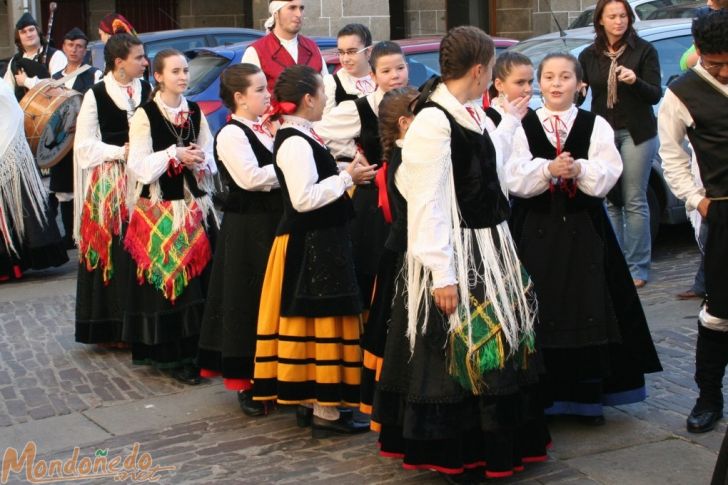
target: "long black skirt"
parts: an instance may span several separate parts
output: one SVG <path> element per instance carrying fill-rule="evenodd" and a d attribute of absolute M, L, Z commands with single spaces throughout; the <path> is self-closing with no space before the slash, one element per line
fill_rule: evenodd
<path fill-rule="evenodd" d="M 171 369 L 194 363 L 196 358 L 200 331 L 212 266 L 209 262 L 200 275 L 189 280 L 184 290 L 173 303 L 165 297 L 161 291 L 147 282 L 139 283 L 136 274 L 136 264 L 132 259 L 127 277 L 125 292 L 126 305 L 124 310 L 122 340 L 131 344 L 132 362 L 138 365 L 151 365 L 160 369 Z M 210 224 L 207 233 L 212 247 L 215 247 L 216 228 Z"/>
<path fill-rule="evenodd" d="M 361 381 L 361 401 L 360 410 L 371 415 L 376 385 L 381 371 L 391 315 L 392 303 L 395 295 L 396 281 L 398 275 L 403 269 L 404 253 L 395 252 L 385 248 L 380 259 L 379 270 L 377 274 L 371 308 L 364 329 L 361 340 L 363 355 L 363 361 Z"/>
<path fill-rule="evenodd" d="M 111 257 L 113 265 L 113 274 L 108 282 L 103 282 L 103 271 L 100 267 L 89 271 L 86 267 L 85 262 L 80 262 L 78 270 L 76 300 L 75 342 L 90 344 L 97 343 L 110 343 L 122 341 L 122 331 L 123 313 L 126 300 L 125 291 L 129 276 L 131 261 L 129 254 L 124 250 L 120 236 L 112 236 L 111 249 Z"/>
<path fill-rule="evenodd" d="M 350 229 L 357 282 L 360 289 L 362 301 L 365 309 L 370 307 L 375 278 L 379 269 L 379 262 L 384 250 L 384 245 L 389 233 L 389 225 L 385 220 L 382 211 L 379 207 L 378 190 L 375 184 L 357 186 L 352 199 L 355 214 L 355 218 L 351 221 Z"/>
<path fill-rule="evenodd" d="M 32 209 L 27 194 L 23 189 L 22 196 L 24 207 L 23 216 L 24 232 L 22 240 L 14 235 L 12 243 L 18 253 L 8 252 L 3 241 L 0 236 L 0 280 L 20 277 L 22 272 L 28 270 L 39 270 L 62 265 L 69 261 L 68 255 L 57 224 L 54 218 L 54 211 L 49 207 L 45 206 L 45 221 L 38 221 Z M 10 234 L 15 234 L 13 228 L 9 226 Z"/>
<path fill-rule="evenodd" d="M 538 380 L 541 367 L 534 356 L 530 356 L 528 366 L 522 367 L 509 357 L 503 369 L 488 372 L 483 377 L 488 389 L 482 395 L 475 395 L 458 384 L 449 373 L 446 350 L 448 339 L 446 318 L 432 305 L 426 333 L 417 335 L 412 355 L 406 335 L 407 317 L 405 287 L 405 276 L 400 274 L 395 283 L 396 287 L 380 380 L 376 387 L 372 419 L 381 425 L 379 443 L 381 456 L 402 459 L 404 468 L 434 470 L 450 474 L 458 474 L 472 468 L 484 467 L 487 477 L 508 476 L 522 469 L 524 463 L 545 461 L 550 438 L 543 413 L 543 404 L 539 392 Z"/>
<path fill-rule="evenodd" d="M 280 216 L 279 212 L 269 213 L 241 214 L 233 212 L 225 212 L 216 247 L 199 341 L 198 364 L 205 374 L 221 374 L 226 380 L 226 386 L 236 388 L 235 380 L 250 380 L 253 374 L 258 314 L 262 286 L 268 258 Z"/>

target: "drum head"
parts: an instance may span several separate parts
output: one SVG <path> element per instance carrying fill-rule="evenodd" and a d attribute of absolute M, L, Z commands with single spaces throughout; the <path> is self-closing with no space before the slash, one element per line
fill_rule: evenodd
<path fill-rule="evenodd" d="M 79 94 L 67 98 L 56 110 L 51 116 L 40 135 L 36 152 L 36 162 L 40 168 L 48 168 L 56 164 L 72 149 L 76 122 L 80 109 L 82 98 Z"/>

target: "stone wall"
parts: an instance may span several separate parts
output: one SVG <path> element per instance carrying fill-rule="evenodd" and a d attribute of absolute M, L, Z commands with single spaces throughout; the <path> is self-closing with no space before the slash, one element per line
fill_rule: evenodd
<path fill-rule="evenodd" d="M 595 4 L 596 0 L 533 0 L 533 34 L 537 35 L 545 33 L 558 31 L 558 27 L 553 17 L 555 17 L 563 29 L 567 29 L 569 24 L 586 8 Z M 549 9 L 549 2 L 552 9 L 554 16 Z"/>
<path fill-rule="evenodd" d="M 446 18 L 446 0 L 408 0 L 405 9 L 405 14 L 407 23 L 406 28 L 407 37 L 412 37 L 443 34 L 447 31 Z"/>
<path fill-rule="evenodd" d="M 348 23 L 360 23 L 369 27 L 375 40 L 389 39 L 390 31 L 389 5 L 387 0 L 305 0 L 305 18 L 303 30 L 304 35 L 327 36 L 335 37 L 339 29 Z M 262 30 L 264 21 L 268 18 L 267 1 L 255 1 L 254 12 L 256 16 L 255 27 Z"/>

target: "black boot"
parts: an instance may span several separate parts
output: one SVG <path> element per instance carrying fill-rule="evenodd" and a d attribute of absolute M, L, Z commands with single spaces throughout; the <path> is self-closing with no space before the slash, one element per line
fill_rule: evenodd
<path fill-rule="evenodd" d="M 268 414 L 271 407 L 268 401 L 254 401 L 252 391 L 242 391 L 238 393 L 238 400 L 240 407 L 244 414 L 250 417 L 264 416 Z"/>
<path fill-rule="evenodd" d="M 71 201 L 60 202 L 60 211 L 65 234 L 64 237 L 64 241 L 66 245 L 66 249 L 73 249 L 75 246 L 73 236 L 74 212 L 74 203 L 72 199 Z"/>
<path fill-rule="evenodd" d="M 200 372 L 200 368 L 193 364 L 185 364 L 185 365 L 176 369 L 172 370 L 172 376 L 178 381 L 185 384 L 190 385 L 199 385 L 201 382 Z"/>
<path fill-rule="evenodd" d="M 728 362 L 728 333 L 711 330 L 699 324 L 699 330 L 696 347 L 696 362 L 695 381 L 699 389 L 699 397 L 687 420 L 687 431 L 694 433 L 702 433 L 712 430 L 716 424 L 723 416 L 722 380 L 725 372 L 725 367 Z"/>

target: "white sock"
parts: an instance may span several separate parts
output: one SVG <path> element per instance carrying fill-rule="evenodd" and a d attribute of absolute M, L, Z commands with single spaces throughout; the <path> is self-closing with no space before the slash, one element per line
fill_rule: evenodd
<path fill-rule="evenodd" d="M 319 404 L 313 404 L 313 412 L 314 416 L 330 421 L 336 421 L 339 417 L 339 413 L 338 409 L 334 406 L 323 406 Z"/>

